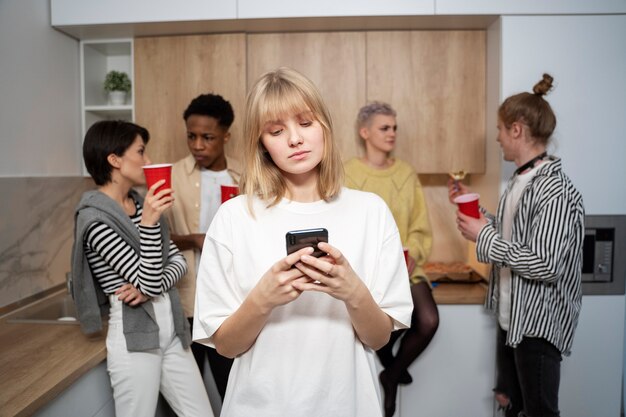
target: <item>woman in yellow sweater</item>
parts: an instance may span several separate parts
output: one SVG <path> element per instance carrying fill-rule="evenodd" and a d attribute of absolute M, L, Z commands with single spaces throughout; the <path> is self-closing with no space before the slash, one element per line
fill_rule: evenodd
<path fill-rule="evenodd" d="M 365 149 L 365 155 L 361 158 L 355 158 L 345 163 L 346 187 L 375 193 L 382 197 L 389 207 L 396 221 L 403 245 L 408 251 L 407 265 L 411 282 L 411 290 L 414 306 L 410 329 L 393 332 L 388 344 L 377 352 L 385 370 L 381 372 L 380 379 L 385 395 L 385 416 L 390 417 L 395 413 L 397 388 L 398 384 L 408 384 L 413 381 L 407 370 L 409 366 L 429 344 L 438 327 L 439 321 L 437 306 L 432 297 L 430 285 L 422 268 L 430 252 L 432 244 L 432 235 L 422 188 L 416 172 L 408 163 L 390 156 L 395 146 L 397 125 L 396 120 L 396 113 L 389 104 L 378 102 L 373 102 L 361 108 L 357 117 L 357 129 Z M 393 346 L 401 336 L 400 345 L 395 357 L 392 352 Z"/>

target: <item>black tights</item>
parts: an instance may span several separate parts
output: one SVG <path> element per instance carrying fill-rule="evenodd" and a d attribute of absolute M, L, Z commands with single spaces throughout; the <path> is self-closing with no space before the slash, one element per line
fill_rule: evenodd
<path fill-rule="evenodd" d="M 411 319 L 411 328 L 392 332 L 389 342 L 376 352 L 385 370 L 379 375 L 383 387 L 385 400 L 385 416 L 390 417 L 395 413 L 397 386 L 401 383 L 411 383 L 412 379 L 407 370 L 411 363 L 421 354 L 431 341 L 439 325 L 439 316 L 437 307 L 428 284 L 421 282 L 411 286 L 411 291 L 414 307 Z M 395 357 L 392 351 L 396 341 L 402 336 L 399 347 Z"/>

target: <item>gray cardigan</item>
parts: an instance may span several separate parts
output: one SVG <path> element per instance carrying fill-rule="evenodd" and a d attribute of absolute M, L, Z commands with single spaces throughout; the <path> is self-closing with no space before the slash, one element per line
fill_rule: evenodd
<path fill-rule="evenodd" d="M 75 230 L 72 254 L 72 279 L 73 289 L 72 293 L 83 332 L 89 334 L 102 330 L 102 315 L 108 312 L 108 299 L 98 284 L 94 281 L 84 250 L 84 233 L 93 222 L 102 222 L 111 228 L 139 253 L 140 249 L 140 238 L 138 229 L 129 217 L 115 201 L 100 191 L 89 191 L 84 193 L 75 211 Z M 159 348 L 159 327 L 154 314 L 154 308 L 150 300 L 136 307 L 132 307 L 124 303 L 122 308 L 123 328 L 128 351 L 144 351 Z M 184 315 L 176 287 L 172 287 L 168 292 L 171 304 L 175 331 L 186 349 L 191 343 L 189 325 Z M 161 221 L 160 226 L 163 248 L 163 265 L 167 263 L 169 243 L 169 230 L 165 221 Z M 143 204 L 143 198 L 132 189 L 130 194 L 139 204 Z"/>

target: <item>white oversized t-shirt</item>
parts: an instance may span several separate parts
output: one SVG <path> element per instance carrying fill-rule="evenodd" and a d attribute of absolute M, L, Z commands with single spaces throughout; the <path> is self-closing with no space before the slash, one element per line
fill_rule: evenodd
<path fill-rule="evenodd" d="M 206 234 L 209 226 L 213 218 L 221 204 L 221 185 L 235 185 L 234 181 L 227 169 L 220 171 L 213 171 L 203 168 L 200 170 L 201 176 L 200 213 L 199 230 L 195 231 L 197 233 Z M 195 249 L 196 253 L 195 260 L 196 260 L 195 271 L 198 271 L 201 254 L 199 250 Z"/>
<path fill-rule="evenodd" d="M 340 250 L 369 289 L 378 305 L 392 318 L 396 329 L 408 327 L 413 306 L 400 238 L 393 218 L 384 201 L 374 194 L 343 188 L 339 197 L 331 202 L 300 203 L 284 200 L 268 210 L 258 199 L 254 203 L 254 219 L 247 210 L 247 196 L 239 196 L 223 204 L 211 224 L 204 245 L 197 282 L 194 329 L 194 340 L 213 346 L 211 337 L 225 319 L 235 312 L 264 273 L 275 263 L 286 256 L 285 234 L 289 231 L 312 228 L 327 228 L 329 235 L 329 243 Z M 344 303 L 324 293 L 304 292 L 299 298 L 286 305 L 275 308 L 251 348 L 236 358 L 230 376 L 221 417 L 329 416 L 381 417 L 380 395 L 373 351 L 363 345 L 356 336 Z"/>

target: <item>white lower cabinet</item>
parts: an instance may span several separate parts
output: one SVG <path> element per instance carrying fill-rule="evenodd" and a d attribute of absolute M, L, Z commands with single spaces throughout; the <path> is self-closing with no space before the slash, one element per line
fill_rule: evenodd
<path fill-rule="evenodd" d="M 496 328 L 495 319 L 480 305 L 439 305 L 440 322 L 439 329 L 428 347 L 409 369 L 413 379 L 412 385 L 400 386 L 396 417 L 448 417 L 452 416 L 489 417 L 494 415 L 494 400 L 492 391 L 495 381 L 495 348 Z"/>
<path fill-rule="evenodd" d="M 37 411 L 32 417 L 115 417 L 115 407 L 111 385 L 105 360 L 81 377 L 52 401 Z M 162 396 L 159 396 L 155 417 L 172 417 L 176 416 Z"/>
<path fill-rule="evenodd" d="M 89 371 L 81 377 L 52 401 L 43 407 L 34 414 L 35 417 L 66 417 L 70 416 L 93 417 L 115 417 L 115 412 L 112 391 L 109 378 L 106 367 L 106 360 Z"/>

